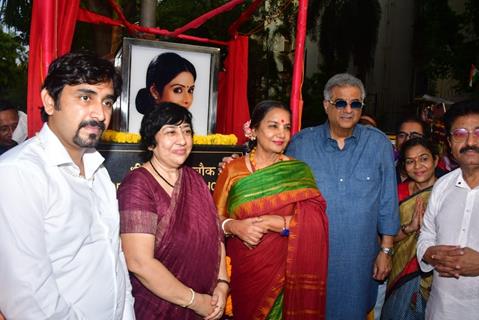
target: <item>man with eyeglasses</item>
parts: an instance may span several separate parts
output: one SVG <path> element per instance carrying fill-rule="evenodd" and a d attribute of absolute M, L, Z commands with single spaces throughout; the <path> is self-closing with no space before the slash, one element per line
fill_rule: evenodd
<path fill-rule="evenodd" d="M 19 119 L 18 113 L 15 107 L 13 107 L 13 104 L 8 101 L 4 100 L 0 100 L 0 155 L 18 144 L 13 138 L 13 133 L 18 125 Z"/>
<path fill-rule="evenodd" d="M 328 80 L 325 86 L 323 106 L 328 118 L 327 122 L 319 126 L 305 129 L 294 136 L 287 150 L 287 154 L 304 161 L 312 168 L 319 188 L 326 199 L 329 224 L 329 252 L 327 288 L 327 319 L 341 320 L 364 319 L 375 305 L 378 282 L 384 280 L 390 272 L 393 241 L 393 237 L 399 229 L 398 205 L 392 145 L 386 136 L 378 129 L 358 124 L 364 105 L 365 91 L 362 82 L 351 74 L 337 74 Z M 378 233 L 381 239 L 378 244 Z"/>
<path fill-rule="evenodd" d="M 417 255 L 421 269 L 426 272 L 433 270 L 433 278 L 431 291 L 426 310 L 426 319 L 442 320 L 457 319 L 465 320 L 478 318 L 479 310 L 479 156 L 479 99 L 455 103 L 446 113 L 444 117 L 446 131 L 452 154 L 459 165 L 457 169 L 440 178 L 434 186 L 426 211 L 418 242 Z"/>

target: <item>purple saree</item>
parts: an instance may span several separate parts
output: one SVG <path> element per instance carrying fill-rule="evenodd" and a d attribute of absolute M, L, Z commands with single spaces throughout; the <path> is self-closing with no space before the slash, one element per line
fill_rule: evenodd
<path fill-rule="evenodd" d="M 125 178 L 119 188 L 118 194 L 120 213 L 120 233 L 147 233 L 155 235 L 155 248 L 154 257 L 162 263 L 177 279 L 197 292 L 212 294 L 218 277 L 220 261 L 220 235 L 216 211 L 212 197 L 202 177 L 189 167 L 181 167 L 179 178 L 174 188 L 171 198 L 157 182 L 153 176 L 144 168 L 139 168 L 129 173 Z M 160 298 L 147 289 L 134 275 L 130 274 L 135 300 L 135 311 L 137 320 L 148 319 L 202 319 L 192 311 L 168 302 Z"/>

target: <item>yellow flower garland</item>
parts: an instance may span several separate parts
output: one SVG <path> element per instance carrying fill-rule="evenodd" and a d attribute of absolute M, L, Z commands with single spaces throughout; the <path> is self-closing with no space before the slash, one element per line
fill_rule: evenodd
<path fill-rule="evenodd" d="M 236 145 L 238 138 L 233 134 L 226 135 L 218 134 L 210 134 L 205 136 L 198 135 L 194 135 L 193 140 L 193 144 L 212 145 Z M 105 142 L 122 143 L 139 143 L 141 140 L 141 136 L 136 133 L 121 132 L 112 130 L 105 130 L 103 134 L 101 139 Z"/>
<path fill-rule="evenodd" d="M 141 139 L 141 137 L 139 134 L 135 133 L 120 132 L 112 130 L 105 130 L 101 138 L 104 142 L 125 143 L 139 143 Z"/>

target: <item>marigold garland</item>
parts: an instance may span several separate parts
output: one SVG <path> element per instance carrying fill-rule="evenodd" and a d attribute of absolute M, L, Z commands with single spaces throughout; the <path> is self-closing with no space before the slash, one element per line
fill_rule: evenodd
<path fill-rule="evenodd" d="M 206 136 L 194 135 L 193 140 L 193 144 L 212 145 L 236 145 L 238 138 L 233 134 L 226 135 L 218 134 L 210 134 Z M 136 133 L 121 132 L 112 130 L 105 130 L 103 134 L 101 139 L 105 142 L 122 143 L 139 143 L 141 139 L 140 135 Z"/>
<path fill-rule="evenodd" d="M 228 294 L 226 303 L 225 307 L 225 311 L 224 313 L 225 315 L 230 317 L 233 316 L 233 311 L 231 294 Z M 228 256 L 226 256 L 226 267 L 229 278 L 231 278 L 231 269 L 232 271 L 231 262 L 231 258 Z"/>
<path fill-rule="evenodd" d="M 139 143 L 141 139 L 141 137 L 139 134 L 135 133 L 122 132 L 111 130 L 105 130 L 101 138 L 104 142 L 125 143 Z"/>

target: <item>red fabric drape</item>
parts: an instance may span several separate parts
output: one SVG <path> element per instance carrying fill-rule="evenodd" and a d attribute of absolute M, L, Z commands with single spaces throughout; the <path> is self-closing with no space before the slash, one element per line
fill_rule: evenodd
<path fill-rule="evenodd" d="M 292 116 L 292 134 L 294 134 L 301 129 L 301 122 L 303 102 L 301 92 L 304 74 L 304 54 L 306 33 L 307 17 L 308 0 L 299 0 L 299 4 L 297 22 L 296 28 L 295 53 L 293 69 L 292 87 L 290 101 Z"/>
<path fill-rule="evenodd" d="M 216 132 L 227 134 L 234 133 L 238 138 L 238 143 L 243 143 L 247 139 L 244 137 L 243 124 L 250 119 L 247 97 L 248 65 L 248 36 L 238 36 L 228 44 L 228 55 L 225 61 L 225 72 L 220 78 L 218 98 L 217 119 L 217 125 Z"/>
<path fill-rule="evenodd" d="M 41 129 L 42 123 L 39 109 L 42 105 L 40 94 L 40 89 L 47 72 L 50 62 L 59 56 L 69 51 L 76 23 L 80 0 L 61 1 L 63 0 L 37 0 L 33 2 L 29 49 L 28 82 L 27 107 L 28 117 L 28 135 L 31 136 Z"/>

